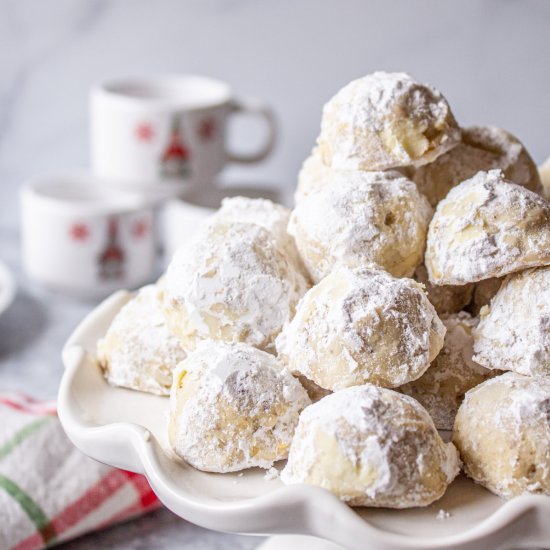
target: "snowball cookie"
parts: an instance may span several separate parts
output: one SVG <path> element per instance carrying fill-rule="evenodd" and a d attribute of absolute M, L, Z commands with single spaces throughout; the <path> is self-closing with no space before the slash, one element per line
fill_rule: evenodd
<path fill-rule="evenodd" d="M 420 284 L 410 279 L 398 279 L 374 267 L 368 267 L 351 269 L 341 266 L 307 292 L 298 307 L 294 319 L 286 325 L 276 341 L 277 349 L 283 362 L 295 373 L 302 374 L 323 388 L 334 391 L 368 382 L 386 387 L 396 387 L 418 378 L 424 373 L 443 345 L 445 329 Z"/>
<path fill-rule="evenodd" d="M 298 174 L 296 190 L 294 196 L 296 204 L 309 195 L 329 184 L 331 179 L 332 174 L 336 171 L 326 166 L 323 162 L 320 156 L 319 148 L 315 147 L 308 158 L 304 161 Z"/>
<path fill-rule="evenodd" d="M 302 199 L 319 190 L 333 183 L 333 179 L 337 182 L 347 174 L 351 174 L 349 170 L 339 170 L 326 166 L 323 162 L 320 155 L 319 148 L 315 147 L 308 158 L 304 161 L 298 175 L 297 186 L 294 196 L 295 203 L 298 204 Z M 399 172 L 407 178 L 412 171 L 408 168 L 392 169 L 393 172 Z M 336 177 L 335 174 L 341 174 Z"/>
<path fill-rule="evenodd" d="M 172 373 L 177 364 L 187 356 L 178 339 L 168 332 L 162 311 L 162 293 L 157 285 L 149 285 L 142 288 L 136 296 L 128 301 L 116 315 L 103 338 L 99 340 L 97 347 L 97 359 L 109 384 L 161 395 L 168 395 L 171 387 Z"/>
<path fill-rule="evenodd" d="M 459 471 L 458 453 L 452 443 L 444 443 L 425 409 L 414 399 L 390 390 L 367 384 L 337 392 L 306 408 L 301 415 L 291 447 L 287 464 L 281 474 L 281 480 L 288 485 L 302 483 L 319 486 L 332 492 L 351 506 L 364 506 L 398 508 L 425 506 L 440 498 Z"/>
<path fill-rule="evenodd" d="M 266 199 L 258 198 L 239 197 L 226 198 L 222 200 L 221 207 L 213 216 L 219 222 L 236 222 L 253 223 L 261 226 L 270 231 L 281 251 L 294 263 L 297 268 L 305 273 L 305 269 L 300 258 L 293 239 L 287 232 L 287 227 L 290 215 L 290 209 Z"/>
<path fill-rule="evenodd" d="M 171 395 L 171 407 L 169 425 L 169 440 L 175 453 L 197 469 L 212 472 L 231 472 L 253 467 L 270 468 L 276 460 L 286 459 L 300 412 L 311 403 L 306 392 L 298 380 L 285 370 L 274 356 L 242 343 L 228 343 L 210 340 L 201 342 L 193 353 L 176 368 Z"/>
<path fill-rule="evenodd" d="M 452 285 L 440 285 L 442 286 L 432 285 L 429 281 L 428 274 L 424 264 L 420 264 L 415 271 L 413 278 L 424 285 L 427 294 L 438 315 L 452 313 L 457 313 L 470 303 L 474 289 L 474 285 L 472 284 L 454 286 Z"/>
<path fill-rule="evenodd" d="M 489 305 L 481 311 L 481 319 L 479 325 L 474 332 L 474 360 L 487 368 L 514 371 L 525 375 L 550 377 L 550 267 L 526 270 L 505 279 L 501 287 Z"/>
<path fill-rule="evenodd" d="M 497 278 L 492 278 L 483 280 L 476 283 L 474 285 L 472 300 L 467 309 L 475 316 L 479 316 L 482 308 L 490 303 L 491 299 L 496 295 L 505 277 L 501 277 Z"/>
<path fill-rule="evenodd" d="M 535 193 L 505 179 L 500 169 L 487 172 L 480 172 L 451 190 L 445 199 L 439 203 L 429 227 L 425 263 L 431 283 L 440 285 L 445 284 L 458 285 L 500 276 L 531 267 L 550 263 L 550 203 Z"/>
<path fill-rule="evenodd" d="M 452 429 L 456 413 L 467 391 L 494 375 L 494 371 L 482 367 L 472 360 L 473 350 L 473 330 L 479 320 L 465 312 L 461 312 L 441 318 L 447 330 L 443 347 L 426 372 L 418 379 L 399 388 L 404 393 L 416 399 L 426 408 L 438 429 L 447 430 Z"/>
<path fill-rule="evenodd" d="M 462 130 L 462 138 L 461 143 L 448 152 L 442 155 L 432 163 L 418 168 L 412 177 L 419 189 L 428 199 L 433 207 L 447 195 L 449 190 L 463 181 L 472 177 L 479 171 L 487 171 L 493 169 L 501 169 L 506 179 L 537 193 L 541 193 L 541 183 L 536 165 L 523 145 L 516 137 L 502 129 L 492 126 L 475 126 Z"/>
<path fill-rule="evenodd" d="M 480 484 L 499 496 L 509 498 L 526 493 L 550 494 L 550 384 L 549 380 L 538 380 L 513 373 L 507 373 L 485 382 L 469 391 L 457 414 L 453 431 L 453 441 L 460 453 L 466 474 Z"/>
<path fill-rule="evenodd" d="M 380 170 L 411 165 L 419 166 L 432 161 L 459 143 L 460 131 L 448 104 L 440 92 L 430 86 L 420 84 L 404 73 L 377 72 L 353 81 L 343 88 L 324 106 L 320 134 L 318 141 L 321 157 L 326 165 L 339 170 Z"/>
<path fill-rule="evenodd" d="M 272 349 L 274 339 L 286 321 L 293 316 L 296 304 L 308 286 L 303 276 L 279 249 L 271 233 L 257 224 L 218 222 L 214 220 L 201 228 L 175 255 L 167 270 L 165 282 L 164 305 L 165 316 L 169 330 L 180 339 L 186 349 L 192 350 L 200 340 L 210 338 L 233 342 L 242 341 L 263 349 Z"/>
<path fill-rule="evenodd" d="M 343 263 L 351 267 L 374 263 L 396 276 L 410 276 L 423 259 L 426 234 L 432 211 L 426 199 L 418 191 L 415 184 L 397 172 L 369 172 L 335 173 L 331 184 L 306 197 L 298 203 L 291 216 L 288 228 L 289 233 L 294 236 L 298 250 L 313 281 L 318 282 L 333 269 L 336 263 Z"/>

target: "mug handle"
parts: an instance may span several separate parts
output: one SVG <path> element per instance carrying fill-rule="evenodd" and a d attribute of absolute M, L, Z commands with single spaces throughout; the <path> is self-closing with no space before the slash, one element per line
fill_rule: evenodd
<path fill-rule="evenodd" d="M 276 142 L 276 122 L 274 114 L 272 110 L 260 101 L 250 98 L 244 99 L 233 100 L 231 104 L 231 114 L 245 113 L 257 115 L 264 119 L 268 127 L 268 136 L 265 144 L 258 152 L 247 154 L 236 154 L 226 151 L 228 161 L 237 163 L 250 164 L 258 162 L 265 159 L 272 151 Z"/>

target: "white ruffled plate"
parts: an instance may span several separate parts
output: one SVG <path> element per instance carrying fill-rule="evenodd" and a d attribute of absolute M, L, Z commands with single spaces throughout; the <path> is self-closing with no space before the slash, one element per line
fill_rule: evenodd
<path fill-rule="evenodd" d="M 166 448 L 167 398 L 109 386 L 102 377 L 94 357 L 96 340 L 104 334 L 111 320 L 128 298 L 128 292 L 118 292 L 103 302 L 81 322 L 65 346 L 62 357 L 66 368 L 60 387 L 58 402 L 59 417 L 69 437 L 85 454 L 110 465 L 145 474 L 159 499 L 176 514 L 194 523 L 213 530 L 250 534 L 298 534 L 315 536 L 338 544 L 351 550 L 380 550 L 449 548 L 460 549 L 550 547 L 550 497 L 527 495 L 508 501 L 501 500 L 464 477 L 456 479 L 441 500 L 428 508 L 403 510 L 373 509 L 351 509 L 325 490 L 308 486 L 285 486 L 277 479 L 267 481 L 262 470 L 255 469 L 239 474 L 210 474 L 201 472 L 174 458 Z M 282 537 L 280 547 L 290 550 L 315 547 L 306 539 Z"/>
<path fill-rule="evenodd" d="M 13 301 L 16 293 L 16 286 L 15 281 L 10 271 L 4 263 L 0 262 L 0 316 L 4 313 Z"/>

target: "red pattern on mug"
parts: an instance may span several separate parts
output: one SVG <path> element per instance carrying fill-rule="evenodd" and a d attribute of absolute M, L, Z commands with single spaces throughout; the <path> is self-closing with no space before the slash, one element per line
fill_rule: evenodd
<path fill-rule="evenodd" d="M 103 250 L 98 257 L 98 261 L 100 270 L 99 272 L 102 279 L 118 279 L 124 277 L 124 267 L 126 255 L 119 242 L 119 221 L 116 217 L 112 217 L 108 222 L 107 227 L 107 239 Z"/>
<path fill-rule="evenodd" d="M 184 179 L 188 178 L 190 173 L 189 164 L 190 153 L 188 148 L 184 143 L 181 126 L 182 122 L 180 116 L 176 116 L 172 119 L 170 136 L 166 147 L 160 159 L 160 173 L 162 177 L 166 179 L 175 178 L 180 178 Z"/>
<path fill-rule="evenodd" d="M 82 223 L 76 223 L 71 226 L 69 230 L 69 234 L 72 239 L 77 242 L 81 242 L 86 241 L 90 234 L 89 229 L 87 225 Z"/>
<path fill-rule="evenodd" d="M 214 136 L 216 132 L 217 128 L 214 119 L 210 118 L 204 118 L 199 122 L 197 132 L 199 137 L 202 142 L 206 142 L 211 140 Z"/>
<path fill-rule="evenodd" d="M 149 229 L 149 225 L 147 221 L 143 220 L 138 220 L 133 224 L 132 229 L 132 234 L 136 239 L 140 239 L 144 237 L 147 233 Z"/>
<path fill-rule="evenodd" d="M 135 134 L 138 140 L 142 142 L 149 142 L 153 139 L 155 135 L 155 131 L 153 127 L 150 123 L 146 122 L 142 122 L 137 125 L 135 129 Z"/>

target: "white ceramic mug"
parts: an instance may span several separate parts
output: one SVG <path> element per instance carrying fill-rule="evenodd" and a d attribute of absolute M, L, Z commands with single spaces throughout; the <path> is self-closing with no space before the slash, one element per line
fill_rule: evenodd
<path fill-rule="evenodd" d="M 71 174 L 37 179 L 26 185 L 21 192 L 23 264 L 28 275 L 49 287 L 72 294 L 88 297 L 101 297 L 119 288 L 132 288 L 149 281 L 155 266 L 156 246 L 153 227 L 153 208 L 138 195 L 101 186 L 97 179 L 88 176 Z"/>
<path fill-rule="evenodd" d="M 186 75 L 173 75 L 115 80 L 98 85 L 91 91 L 91 143 L 92 167 L 95 174 L 114 183 L 142 187 L 158 186 L 181 188 L 183 184 L 194 185 L 209 185 L 227 162 L 254 163 L 263 159 L 272 151 L 276 133 L 273 115 L 269 108 L 257 101 L 236 99 L 227 84 L 215 79 Z M 225 138 L 228 119 L 233 113 L 252 113 L 264 119 L 268 127 L 268 136 L 260 150 L 250 155 L 238 155 L 227 151 Z"/>

